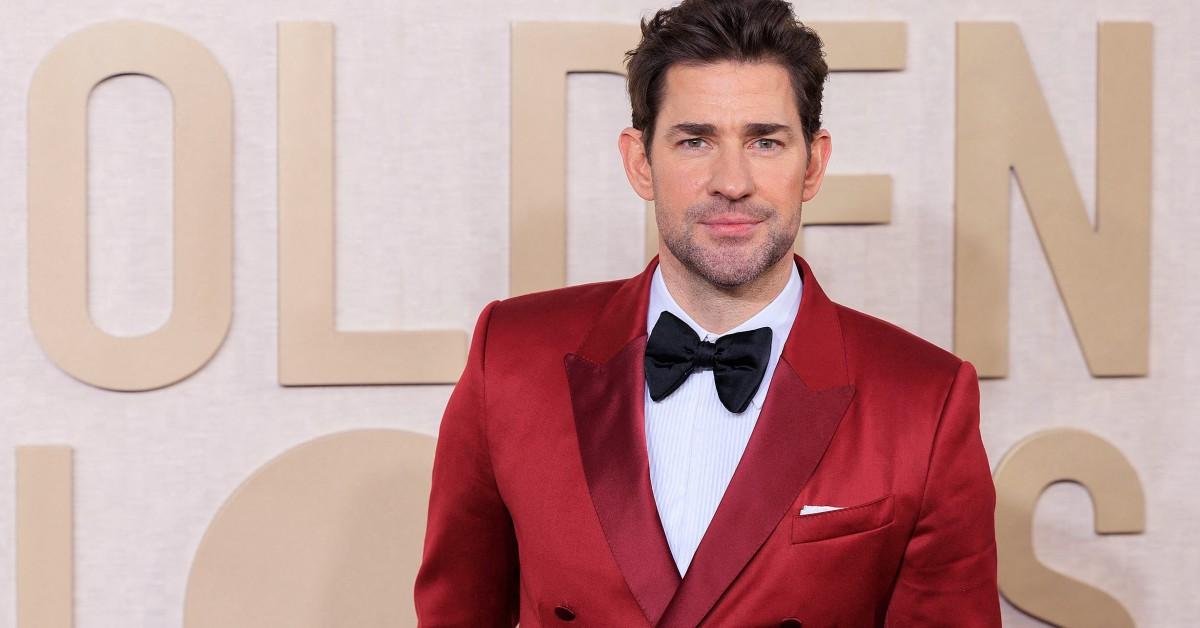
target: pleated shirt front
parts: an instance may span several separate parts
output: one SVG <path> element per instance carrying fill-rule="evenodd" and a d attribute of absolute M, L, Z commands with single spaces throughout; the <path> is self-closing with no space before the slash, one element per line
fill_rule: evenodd
<path fill-rule="evenodd" d="M 713 373 L 710 369 L 693 372 L 678 389 L 659 402 L 654 402 L 645 390 L 645 431 L 653 494 L 668 543 L 680 574 L 685 573 L 732 477 L 755 426 L 783 347 L 798 311 L 802 295 L 802 281 L 794 265 L 786 286 L 774 300 L 748 320 L 723 334 L 714 334 L 702 328 L 679 306 L 669 292 L 659 269 L 655 270 L 650 289 L 647 330 L 652 330 L 662 312 L 667 311 L 684 321 L 705 341 L 712 342 L 724 335 L 764 327 L 772 328 L 771 354 L 763 380 L 746 410 L 738 415 L 726 409 L 717 395 Z"/>

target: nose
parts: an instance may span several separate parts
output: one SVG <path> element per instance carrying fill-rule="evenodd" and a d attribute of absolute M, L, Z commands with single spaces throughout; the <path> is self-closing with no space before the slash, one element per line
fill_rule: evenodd
<path fill-rule="evenodd" d="M 737 201 L 749 196 L 756 190 L 748 158 L 741 150 L 725 150 L 718 153 L 713 162 L 708 186 L 710 194 L 723 196 L 730 201 Z"/>

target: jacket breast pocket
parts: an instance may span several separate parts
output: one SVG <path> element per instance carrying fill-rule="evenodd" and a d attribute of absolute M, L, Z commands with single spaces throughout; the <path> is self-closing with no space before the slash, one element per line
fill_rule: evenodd
<path fill-rule="evenodd" d="M 890 494 L 885 497 L 860 505 L 837 510 L 804 515 L 795 514 L 792 519 L 791 543 L 796 544 L 814 542 L 866 532 L 885 527 L 894 520 L 894 496 Z"/>

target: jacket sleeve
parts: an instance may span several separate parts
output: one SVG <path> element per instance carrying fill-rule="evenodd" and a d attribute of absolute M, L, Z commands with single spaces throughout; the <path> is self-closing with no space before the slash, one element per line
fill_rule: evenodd
<path fill-rule="evenodd" d="M 905 553 L 888 609 L 886 625 L 890 627 L 920 626 L 924 627 L 989 628 L 1001 626 L 998 591 L 994 515 L 996 497 L 989 466 L 979 431 L 979 395 L 976 371 L 969 362 L 962 362 L 943 406 L 932 447 L 920 512 Z"/>
<path fill-rule="evenodd" d="M 517 546 L 512 520 L 499 492 L 491 461 L 486 423 L 486 401 L 484 368 L 488 326 L 494 301 L 481 312 L 473 335 L 465 369 L 454 389 L 441 421 L 435 455 L 422 562 L 415 582 L 415 604 L 419 626 L 515 626 L 518 618 L 519 568 Z"/>

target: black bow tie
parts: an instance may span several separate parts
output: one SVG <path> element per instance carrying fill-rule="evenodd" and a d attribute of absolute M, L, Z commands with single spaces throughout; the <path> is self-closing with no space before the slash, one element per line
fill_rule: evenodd
<path fill-rule="evenodd" d="M 649 336 L 645 353 L 645 377 L 652 401 L 660 401 L 677 389 L 694 370 L 708 368 L 713 370 L 718 397 L 727 409 L 735 413 L 743 412 L 756 392 L 764 376 L 771 349 L 772 330 L 768 327 L 725 335 L 717 339 L 715 343 L 702 341 L 689 325 L 665 310 L 660 316 Z"/>

